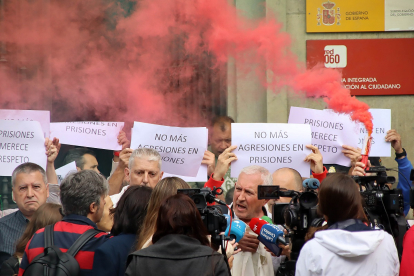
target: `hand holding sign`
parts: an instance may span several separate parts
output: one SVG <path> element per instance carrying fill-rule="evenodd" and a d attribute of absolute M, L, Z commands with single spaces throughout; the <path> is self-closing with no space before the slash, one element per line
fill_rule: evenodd
<path fill-rule="evenodd" d="M 215 166 L 215 155 L 211 152 L 207 150 L 206 150 L 204 154 L 203 159 L 201 163 L 207 165 L 207 175 L 209 176 L 214 172 Z"/>
<path fill-rule="evenodd" d="M 346 145 L 343 145 L 342 148 L 343 148 L 342 153 L 351 160 L 351 166 L 354 167 L 357 161 L 358 163 L 362 158 L 361 153 L 361 149 L 359 148 L 354 147 Z"/>
<path fill-rule="evenodd" d="M 319 174 L 323 173 L 323 157 L 322 155 L 316 146 L 310 145 L 306 145 L 306 149 L 307 148 L 312 150 L 312 153 L 307 156 L 304 161 L 308 162 L 310 163 L 310 167 L 313 172 L 317 174 Z"/>
<path fill-rule="evenodd" d="M 58 177 L 55 170 L 54 163 L 55 160 L 59 152 L 60 147 L 59 140 L 60 139 L 55 138 L 52 140 L 46 137 L 45 142 L 46 153 L 47 159 L 46 174 L 48 183 L 53 184 L 58 184 Z"/>
<path fill-rule="evenodd" d="M 123 170 L 129 166 L 129 160 L 131 155 L 133 151 L 131 148 L 126 148 L 122 150 L 119 155 L 119 162 L 118 167 L 119 167 Z"/>
<path fill-rule="evenodd" d="M 58 151 L 56 146 L 52 144 L 52 141 L 47 141 L 46 139 L 45 143 L 47 159 L 48 164 L 49 163 L 53 163 L 56 158 L 58 154 Z"/>
<path fill-rule="evenodd" d="M 385 137 L 385 141 L 387 142 L 391 142 L 391 145 L 394 149 L 396 153 L 402 153 L 403 151 L 401 139 L 401 137 L 400 135 L 396 130 L 392 129 L 388 131 Z"/>
<path fill-rule="evenodd" d="M 122 146 L 122 150 L 128 148 L 130 148 L 130 144 L 131 144 L 127 137 L 126 138 L 126 134 L 122 129 L 119 133 L 118 138 L 117 136 L 118 142 L 118 144 Z"/>
<path fill-rule="evenodd" d="M 231 151 L 236 150 L 237 146 L 233 145 L 228 148 L 221 154 L 219 155 L 213 177 L 214 180 L 221 181 L 224 177 L 228 170 L 229 170 L 231 162 L 237 160 L 237 156 Z"/>

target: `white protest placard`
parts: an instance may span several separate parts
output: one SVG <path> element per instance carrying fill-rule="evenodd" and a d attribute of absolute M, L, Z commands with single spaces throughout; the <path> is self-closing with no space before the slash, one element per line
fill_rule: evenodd
<path fill-rule="evenodd" d="M 42 110 L 16 110 L 0 109 L 0 120 L 7 120 L 30 121 L 37 121 L 40 123 L 42 130 L 44 134 L 44 138 L 48 138 L 50 133 L 50 111 Z"/>
<path fill-rule="evenodd" d="M 59 184 L 60 184 L 63 179 L 71 172 L 77 172 L 76 163 L 75 161 L 72 162 L 67 164 L 57 169 L 56 168 L 56 173 L 58 178 Z"/>
<path fill-rule="evenodd" d="M 118 144 L 117 137 L 125 124 L 122 122 L 91 122 L 85 121 L 83 122 L 68 122 L 50 123 L 51 135 L 49 136 L 59 138 L 61 144 L 63 144 L 79 146 L 95 148 L 111 150 L 121 150 L 122 146 Z"/>
<path fill-rule="evenodd" d="M 391 109 L 369 109 L 373 117 L 373 122 L 372 141 L 371 148 L 369 156 L 378 157 L 391 157 L 391 143 L 385 141 L 386 132 L 391 129 Z M 358 145 L 359 148 L 362 148 L 362 144 L 364 139 L 368 134 L 368 132 L 365 127 L 361 122 L 360 125 L 360 135 Z"/>
<path fill-rule="evenodd" d="M 238 147 L 233 151 L 239 159 L 231 163 L 231 177 L 238 177 L 243 168 L 252 165 L 258 165 L 266 168 L 272 173 L 279 168 L 288 167 L 297 170 L 302 176 L 306 177 L 310 175 L 310 164 L 304 161 L 305 157 L 312 152 L 308 148 L 307 150 L 306 145 L 311 143 L 311 130 L 308 125 L 298 124 L 282 124 L 260 123 L 232 123 L 231 131 L 232 133 L 232 144 Z"/>
<path fill-rule="evenodd" d="M 163 178 L 168 177 L 173 177 L 175 176 L 180 178 L 187 182 L 207 182 L 208 174 L 208 166 L 205 164 L 201 164 L 196 176 L 194 177 L 170 174 L 165 172 L 164 171 Z M 206 149 L 208 146 L 208 130 L 209 129 L 205 128 L 206 132 Z"/>
<path fill-rule="evenodd" d="M 187 127 L 174 127 L 135 122 L 132 130 L 131 147 L 134 149 L 141 147 L 153 148 L 159 152 L 162 158 L 162 171 L 170 174 L 195 177 L 197 175 L 206 147 L 207 133 L 205 127 L 197 127 L 193 128 Z"/>
<path fill-rule="evenodd" d="M 0 176 L 11 176 L 14 169 L 19 165 L 26 162 L 30 162 L 35 163 L 44 168 L 46 167 L 47 157 L 45 153 L 45 148 L 44 144 L 45 140 L 43 131 L 39 122 L 35 121 L 24 121 L 4 120 L 0 120 Z"/>
<path fill-rule="evenodd" d="M 330 110 L 320 110 L 305 108 L 291 107 L 289 117 L 288 123 L 301 124 L 307 124 L 311 126 L 312 134 L 312 144 L 318 147 L 323 157 L 324 164 L 336 164 L 344 166 L 350 166 L 350 159 L 344 156 L 342 152 L 342 145 L 348 145 L 354 147 L 358 147 L 359 129 L 359 125 L 351 120 L 350 119 L 349 115 L 336 113 Z"/>

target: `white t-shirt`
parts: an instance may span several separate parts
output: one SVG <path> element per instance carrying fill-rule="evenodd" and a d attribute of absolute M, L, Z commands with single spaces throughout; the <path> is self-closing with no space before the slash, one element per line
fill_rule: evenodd
<path fill-rule="evenodd" d="M 128 189 L 129 185 L 125 186 L 124 186 L 121 191 L 117 194 L 111 195 L 110 197 L 113 204 L 113 208 L 114 208 L 118 205 L 117 204 L 124 193 L 127 189 Z"/>

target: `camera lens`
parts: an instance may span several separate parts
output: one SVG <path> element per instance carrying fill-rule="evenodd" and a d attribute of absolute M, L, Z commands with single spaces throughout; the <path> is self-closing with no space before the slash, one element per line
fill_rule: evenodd
<path fill-rule="evenodd" d="M 307 209 L 309 209 L 317 205 L 318 201 L 318 198 L 316 194 L 311 192 L 304 192 L 299 198 L 300 205 L 304 208 Z"/>

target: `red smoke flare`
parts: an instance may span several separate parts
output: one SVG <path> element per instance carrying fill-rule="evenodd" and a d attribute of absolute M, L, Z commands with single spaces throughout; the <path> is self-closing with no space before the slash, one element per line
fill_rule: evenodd
<path fill-rule="evenodd" d="M 201 124 L 200 109 L 207 110 L 212 107 L 205 106 L 203 97 L 210 97 L 202 92 L 212 91 L 211 97 L 216 97 L 215 91 L 222 88 L 226 76 L 224 68 L 230 57 L 234 58 L 238 71 L 248 75 L 253 69 L 264 86 L 278 91 L 280 87 L 287 86 L 297 93 L 304 93 L 308 97 L 324 98 L 329 108 L 342 113 L 349 113 L 353 119 L 361 121 L 370 133 L 372 129 L 372 118 L 367 105 L 350 96 L 349 91 L 342 86 L 340 72 L 319 67 L 308 71 L 290 50 L 291 42 L 289 35 L 281 31 L 281 25 L 274 20 L 253 21 L 240 16 L 239 12 L 225 0 L 143 0 L 136 2 L 92 0 L 85 1 L 77 0 L 70 1 L 54 0 L 49 2 L 24 0 L 18 1 L 5 1 L 3 15 L 0 20 L 0 59 L 0 94 L 3 108 L 52 108 L 50 98 L 54 98 L 53 110 L 54 120 L 61 120 L 69 115 L 85 119 L 85 111 L 102 120 L 141 121 L 177 125 Z"/>

